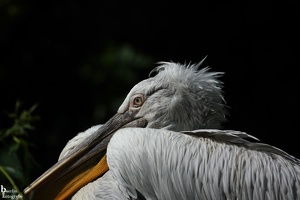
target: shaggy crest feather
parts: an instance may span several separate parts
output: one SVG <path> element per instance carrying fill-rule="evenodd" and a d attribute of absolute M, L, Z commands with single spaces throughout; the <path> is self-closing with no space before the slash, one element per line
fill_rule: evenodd
<path fill-rule="evenodd" d="M 167 62 L 159 62 L 160 66 L 156 67 L 152 72 L 155 70 L 159 73 L 156 76 L 157 79 L 162 79 L 168 82 L 173 83 L 180 83 L 185 84 L 188 86 L 195 87 L 195 88 L 199 87 L 199 89 L 209 92 L 214 92 L 224 101 L 222 93 L 222 87 L 223 83 L 218 79 L 225 73 L 221 72 L 209 72 L 210 68 L 206 67 L 198 71 L 200 65 L 198 64 L 183 65 L 179 63 Z M 173 86 L 178 86 L 177 84 Z"/>
<path fill-rule="evenodd" d="M 204 128 L 219 127 L 225 121 L 225 117 L 227 113 L 225 106 L 225 101 L 223 97 L 222 90 L 223 83 L 218 79 L 225 73 L 219 72 L 209 72 L 210 68 L 208 67 L 198 70 L 202 65 L 205 58 L 197 64 L 193 64 L 183 65 L 179 63 L 167 62 L 159 62 L 160 66 L 153 69 L 159 73 L 154 77 L 156 83 L 160 82 L 169 88 L 170 91 L 174 90 L 177 97 L 185 98 L 183 102 L 187 102 L 190 101 L 188 105 L 178 105 L 182 102 L 175 102 L 178 104 L 173 105 L 176 109 L 180 110 L 180 108 L 186 106 L 178 114 L 185 112 L 194 112 L 195 115 L 199 117 L 195 128 Z M 176 116 L 174 112 L 168 116 Z M 171 107 L 172 105 L 172 100 L 170 105 Z"/>

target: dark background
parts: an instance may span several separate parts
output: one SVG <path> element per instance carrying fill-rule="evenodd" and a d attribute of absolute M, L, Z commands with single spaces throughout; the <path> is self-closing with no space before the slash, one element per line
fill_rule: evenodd
<path fill-rule="evenodd" d="M 42 119 L 35 124 L 36 128 L 28 137 L 36 145 L 31 150 L 40 166 L 33 174 L 33 179 L 55 163 L 66 142 L 77 134 L 93 125 L 104 122 L 116 112 L 119 106 L 133 85 L 146 78 L 158 61 L 190 62 L 195 63 L 200 61 L 204 56 L 208 55 L 205 65 L 209 65 L 213 71 L 223 71 L 226 75 L 221 79 L 225 84 L 224 90 L 230 114 L 224 128 L 244 131 L 257 137 L 263 142 L 276 146 L 299 158 L 299 102 L 299 47 L 297 43 L 299 24 L 299 4 L 292 1 L 279 4 L 268 1 L 244 4 L 220 3 L 205 1 L 181 3 L 174 3 L 161 2 L 156 4 L 147 2 L 133 3 L 110 1 L 98 1 L 92 2 L 68 1 L 50 2 L 40 1 L 0 0 L 0 96 L 1 126 L 6 126 L 5 113 L 13 110 L 17 99 L 21 100 L 26 108 L 38 102 L 39 106 L 35 112 Z"/>

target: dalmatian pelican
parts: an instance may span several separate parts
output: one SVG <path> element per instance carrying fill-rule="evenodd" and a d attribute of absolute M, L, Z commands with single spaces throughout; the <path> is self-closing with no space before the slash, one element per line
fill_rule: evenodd
<path fill-rule="evenodd" d="M 59 199 L 87 200 L 106 199 L 160 199 L 164 200 L 185 199 L 237 200 L 251 199 L 255 200 L 300 199 L 300 160 L 277 148 L 270 145 L 258 142 L 256 138 L 243 132 L 227 130 L 218 130 L 225 120 L 226 112 L 226 107 L 222 91 L 223 83 L 219 80 L 223 73 L 210 71 L 208 67 L 199 69 L 204 59 L 198 64 L 190 64 L 186 65 L 170 62 L 161 62 L 150 74 L 149 78 L 142 81 L 133 87 L 114 116 L 103 125 L 94 126 L 71 139 L 61 153 L 59 161 L 24 190 L 24 196 L 28 199 L 48 200 Z"/>

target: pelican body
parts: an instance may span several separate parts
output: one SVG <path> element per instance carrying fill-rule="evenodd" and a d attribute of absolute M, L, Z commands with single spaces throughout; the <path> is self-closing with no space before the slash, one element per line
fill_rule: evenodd
<path fill-rule="evenodd" d="M 142 81 L 133 87 L 116 113 L 109 121 L 102 125 L 94 126 L 71 139 L 63 150 L 57 163 L 24 190 L 24 195 L 29 199 L 70 199 L 77 200 L 118 199 L 122 200 L 133 199 L 172 199 L 237 200 L 252 200 L 300 199 L 300 160 L 273 146 L 258 142 L 256 138 L 243 132 L 228 130 L 218 130 L 226 119 L 226 107 L 222 92 L 222 82 L 218 80 L 222 73 L 216 72 L 209 72 L 208 68 L 199 69 L 203 61 L 196 65 L 182 65 L 177 63 L 163 62 L 153 70 L 158 74 Z"/>

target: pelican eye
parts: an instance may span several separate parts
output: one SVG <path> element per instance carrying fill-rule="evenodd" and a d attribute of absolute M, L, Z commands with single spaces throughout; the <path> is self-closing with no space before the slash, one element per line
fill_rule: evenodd
<path fill-rule="evenodd" d="M 141 94 L 137 94 L 131 97 L 131 107 L 133 107 L 137 108 L 143 105 L 144 101 L 144 96 Z"/>

